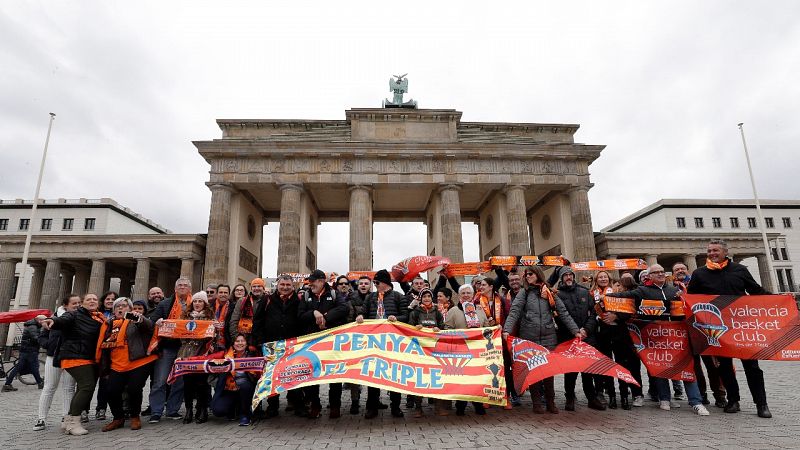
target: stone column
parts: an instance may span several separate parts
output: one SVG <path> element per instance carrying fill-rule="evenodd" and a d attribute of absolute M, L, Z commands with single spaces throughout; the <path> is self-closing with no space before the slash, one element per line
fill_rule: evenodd
<path fill-rule="evenodd" d="M 300 240 L 300 218 L 301 202 L 303 190 L 302 186 L 297 184 L 285 184 L 280 186 L 281 194 L 281 205 L 278 250 L 278 255 L 277 272 L 280 274 L 298 272 L 300 268 L 301 255 Z"/>
<path fill-rule="evenodd" d="M 47 260 L 41 297 L 41 302 L 37 307 L 41 306 L 42 308 L 54 310 L 59 302 L 60 287 L 61 281 L 60 277 L 61 271 L 61 262 L 57 259 Z M 32 305 L 30 309 L 34 309 Z"/>
<path fill-rule="evenodd" d="M 136 258 L 136 268 L 134 286 L 132 294 L 133 300 L 141 300 L 146 299 L 149 288 L 150 270 L 150 260 L 147 258 Z"/>
<path fill-rule="evenodd" d="M 693 254 L 684 254 L 682 258 L 682 260 L 684 264 L 687 268 L 690 274 L 694 272 L 697 268 L 697 260 L 695 255 Z"/>
<path fill-rule="evenodd" d="M 349 253 L 349 270 L 357 270 L 361 271 L 372 270 L 373 262 L 373 231 L 371 187 L 363 185 L 354 185 L 349 188 L 350 194 L 349 219 L 350 230 Z"/>
<path fill-rule="evenodd" d="M 647 263 L 648 267 L 658 263 L 657 256 L 657 254 L 647 254 L 645 258 L 645 259 Z"/>
<path fill-rule="evenodd" d="M 531 247 L 529 241 L 529 234 L 527 225 L 526 210 L 526 205 L 524 193 L 524 186 L 517 185 L 513 185 L 505 188 L 506 202 L 508 213 L 508 230 L 509 250 L 511 255 L 527 255 L 531 253 Z"/>
<path fill-rule="evenodd" d="M 73 291 L 78 295 L 83 296 L 88 292 L 88 288 L 90 273 L 85 267 L 76 267 L 75 278 L 73 285 Z"/>
<path fill-rule="evenodd" d="M 463 262 L 463 244 L 461 226 L 461 216 L 459 192 L 461 188 L 458 185 L 452 184 L 441 185 L 439 189 L 441 208 L 442 256 L 449 258 L 454 263 L 459 263 Z"/>
<path fill-rule="evenodd" d="M 103 259 L 92 259 L 92 264 L 87 293 L 91 293 L 97 295 L 98 297 L 103 294 L 106 283 L 106 261 Z"/>
<path fill-rule="evenodd" d="M 230 231 L 231 227 L 231 199 L 234 188 L 228 183 L 207 183 L 212 193 L 205 261 L 205 273 L 204 277 L 206 283 L 222 283 L 227 282 L 228 276 Z"/>
<path fill-rule="evenodd" d="M 766 290 L 773 293 L 777 292 L 777 288 L 773 284 L 773 279 L 770 272 L 769 265 L 768 256 L 764 254 L 756 255 L 760 278 L 762 287 Z"/>
<path fill-rule="evenodd" d="M 73 285 L 74 270 L 68 267 L 64 267 L 62 264 L 60 288 L 57 301 L 61 302 L 60 301 L 68 295 L 72 293 Z"/>
<path fill-rule="evenodd" d="M 166 267 L 159 267 L 158 270 L 157 277 L 156 286 L 161 288 L 165 293 L 170 284 L 170 270 Z M 149 292 L 149 287 L 148 290 Z"/>
<path fill-rule="evenodd" d="M 2 259 L 0 262 L 0 312 L 5 312 L 9 311 L 12 297 L 14 296 L 13 288 L 17 261 L 12 259 Z M 0 324 L 0 347 L 5 346 L 8 333 L 8 324 Z"/>
<path fill-rule="evenodd" d="M 596 251 L 594 243 L 594 237 L 592 228 L 591 215 L 588 198 L 588 191 L 591 185 L 583 185 L 574 187 L 568 191 L 572 219 L 573 239 L 573 250 L 572 261 L 588 261 L 596 259 Z"/>
<path fill-rule="evenodd" d="M 181 259 L 180 277 L 184 277 L 192 280 L 194 273 L 194 259 L 190 257 L 185 257 Z M 191 287 L 195 288 L 198 286 L 193 286 Z"/>
<path fill-rule="evenodd" d="M 28 295 L 27 309 L 38 309 L 41 303 L 42 293 L 45 275 L 45 266 L 41 264 L 30 264 L 34 269 L 31 281 L 30 289 Z M 23 283 L 23 280 L 19 281 Z"/>

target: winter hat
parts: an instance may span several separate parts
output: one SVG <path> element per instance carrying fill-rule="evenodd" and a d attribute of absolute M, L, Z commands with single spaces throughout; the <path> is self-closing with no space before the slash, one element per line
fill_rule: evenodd
<path fill-rule="evenodd" d="M 392 283 L 391 277 L 388 271 L 384 269 L 377 271 L 376 273 L 373 280 L 376 281 L 391 285 Z"/>
<path fill-rule="evenodd" d="M 426 288 L 421 291 L 420 292 L 419 297 L 418 297 L 420 301 L 421 302 L 424 295 L 427 294 L 431 296 L 431 300 L 434 302 L 436 301 L 431 290 Z"/>
<path fill-rule="evenodd" d="M 309 276 L 309 281 L 312 282 L 318 280 L 324 280 L 327 278 L 325 273 L 319 269 L 315 269 Z"/>
<path fill-rule="evenodd" d="M 251 287 L 259 285 L 263 287 L 265 287 L 266 286 L 265 281 L 261 278 L 255 278 L 250 282 Z"/>
<path fill-rule="evenodd" d="M 206 303 L 207 306 L 209 304 L 208 297 L 205 291 L 199 291 L 192 296 L 192 301 L 197 300 L 195 299 L 200 299 Z"/>
<path fill-rule="evenodd" d="M 146 311 L 147 309 L 147 302 L 144 300 L 137 300 L 133 302 L 133 306 L 139 305 L 143 307 Z"/>

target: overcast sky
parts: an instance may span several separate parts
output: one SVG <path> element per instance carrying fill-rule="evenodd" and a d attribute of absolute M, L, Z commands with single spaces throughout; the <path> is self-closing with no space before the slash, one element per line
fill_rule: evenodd
<path fill-rule="evenodd" d="M 390 74 L 409 72 L 410 94 L 424 108 L 454 108 L 463 112 L 463 121 L 580 123 L 575 141 L 608 146 L 590 169 L 594 186 L 589 194 L 595 231 L 661 198 L 751 198 L 737 122 L 744 122 L 758 187 L 762 198 L 799 199 L 800 126 L 800 1 L 531 2 L 366 2 L 358 4 L 335 2 L 42 2 L 5 0 L 0 7 L 0 199 L 32 198 L 50 110 L 57 113 L 41 195 L 45 198 L 109 197 L 178 233 L 206 233 L 210 193 L 205 186 L 209 167 L 190 141 L 221 137 L 215 118 L 342 119 L 348 107 L 379 107 Z M 380 224 L 375 225 L 375 264 L 377 269 L 426 251 L 423 224 Z M 318 260 L 323 270 L 347 271 L 347 223 L 322 224 Z M 265 275 L 275 275 L 277 223 L 266 226 Z M 465 259 L 478 260 L 477 229 L 465 225 Z"/>

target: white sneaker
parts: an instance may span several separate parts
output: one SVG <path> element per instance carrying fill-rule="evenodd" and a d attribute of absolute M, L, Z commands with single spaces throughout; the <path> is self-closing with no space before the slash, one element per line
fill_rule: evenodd
<path fill-rule="evenodd" d="M 670 407 L 673 408 L 679 408 L 681 407 L 680 403 L 679 403 L 675 401 L 670 401 Z"/>
<path fill-rule="evenodd" d="M 696 414 L 700 416 L 709 416 L 710 414 L 708 410 L 706 409 L 704 405 L 701 404 L 697 405 L 691 406 Z"/>
<path fill-rule="evenodd" d="M 45 429 L 45 421 L 39 418 L 33 428 L 34 431 L 41 431 Z"/>
<path fill-rule="evenodd" d="M 642 396 L 637 396 L 633 398 L 632 406 L 637 407 L 642 407 L 644 403 L 644 397 Z"/>
<path fill-rule="evenodd" d="M 659 404 L 659 408 L 662 410 L 666 411 L 670 411 L 671 407 L 670 405 L 670 401 L 660 401 Z"/>

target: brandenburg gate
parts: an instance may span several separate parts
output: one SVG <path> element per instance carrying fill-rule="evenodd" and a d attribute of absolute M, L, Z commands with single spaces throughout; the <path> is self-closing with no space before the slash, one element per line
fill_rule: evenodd
<path fill-rule="evenodd" d="M 321 221 L 349 221 L 349 267 L 327 269 L 340 271 L 373 269 L 373 222 L 378 221 L 421 221 L 427 225 L 427 253 L 449 257 L 453 262 L 463 262 L 461 222 L 473 221 L 479 225 L 480 256 L 543 254 L 562 254 L 576 260 L 595 260 L 595 248 L 587 193 L 591 186 L 588 168 L 605 146 L 574 143 L 574 136 L 580 125 L 531 123 L 461 122 L 462 113 L 456 110 L 386 107 L 345 110 L 345 120 L 216 120 L 223 134 L 220 139 L 193 142 L 210 166 L 209 187 L 212 193 L 204 275 L 205 283 L 247 281 L 260 274 L 262 263 L 262 228 L 269 221 L 279 221 L 278 272 L 307 272 L 316 268 L 318 239 L 341 239 L 345 236 L 318 237 L 317 228 Z"/>

